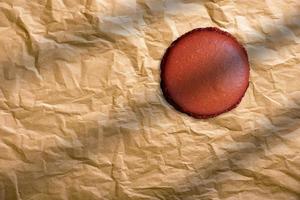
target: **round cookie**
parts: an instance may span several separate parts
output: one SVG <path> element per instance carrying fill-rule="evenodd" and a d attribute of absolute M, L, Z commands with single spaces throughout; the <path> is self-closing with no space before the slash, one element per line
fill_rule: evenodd
<path fill-rule="evenodd" d="M 166 100 L 178 110 L 196 118 L 208 118 L 213 117 L 230 110 L 236 107 L 244 96 L 249 84 L 249 73 L 250 71 L 247 53 L 241 44 L 230 34 L 217 28 L 208 27 L 210 28 L 201 28 L 195 29 L 183 35 L 173 42 L 167 50 L 161 62 L 161 88 Z"/>

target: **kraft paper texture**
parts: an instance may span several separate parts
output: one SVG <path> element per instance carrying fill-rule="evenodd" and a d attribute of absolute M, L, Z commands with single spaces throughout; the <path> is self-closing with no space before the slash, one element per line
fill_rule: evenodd
<path fill-rule="evenodd" d="M 0 200 L 295 200 L 300 199 L 300 0 L 202 0 L 4 0 L 0 0 Z M 164 100 L 160 87 L 160 61 L 167 47 L 179 36 L 195 28 L 209 26 L 218 27 L 233 34 L 247 49 L 251 66 L 251 78 L 248 90 L 240 105 L 235 109 L 210 120 L 197 120 L 176 111 Z"/>

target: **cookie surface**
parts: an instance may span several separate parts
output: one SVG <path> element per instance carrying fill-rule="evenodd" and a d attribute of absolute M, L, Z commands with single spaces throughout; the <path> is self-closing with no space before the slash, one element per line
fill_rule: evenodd
<path fill-rule="evenodd" d="M 249 63 L 247 53 L 243 47 L 232 35 L 217 28 L 203 28 L 195 29 L 187 33 L 175 40 L 167 50 L 161 62 L 161 88 L 166 100 L 178 110 L 196 118 L 210 118 L 235 108 L 239 103 L 247 90 L 249 83 Z"/>

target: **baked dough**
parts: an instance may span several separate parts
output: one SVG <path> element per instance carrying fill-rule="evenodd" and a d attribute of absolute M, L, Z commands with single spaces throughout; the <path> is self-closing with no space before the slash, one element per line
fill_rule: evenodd
<path fill-rule="evenodd" d="M 234 108 L 239 104 L 245 93 L 249 84 L 249 63 L 247 53 L 241 44 L 230 34 L 217 28 L 209 27 L 195 29 L 185 34 L 172 43 L 166 51 L 161 63 L 161 88 L 166 100 L 178 110 L 196 118 L 208 118 L 213 117 L 230 110 Z"/>

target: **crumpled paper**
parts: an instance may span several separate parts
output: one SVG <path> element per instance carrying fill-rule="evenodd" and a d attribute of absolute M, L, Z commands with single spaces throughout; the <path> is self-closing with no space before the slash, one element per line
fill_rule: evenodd
<path fill-rule="evenodd" d="M 300 198 L 300 22 L 299 18 L 300 4 L 298 0 L 281 1 L 277 0 L 230 1 L 212 0 L 29 0 L 0 0 L 0 175 L 0 200 L 7 200 L 150 200 L 219 200 L 281 199 L 295 200 Z M 230 32 L 244 45 L 248 52 L 251 66 L 251 78 L 248 90 L 240 105 L 232 111 L 209 120 L 197 120 L 176 111 L 164 100 L 160 88 L 160 61 L 168 45 L 179 36 L 193 28 L 214 26 Z"/>

